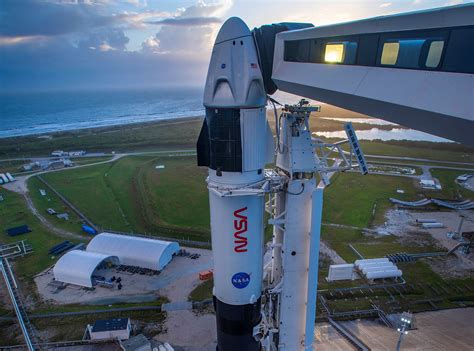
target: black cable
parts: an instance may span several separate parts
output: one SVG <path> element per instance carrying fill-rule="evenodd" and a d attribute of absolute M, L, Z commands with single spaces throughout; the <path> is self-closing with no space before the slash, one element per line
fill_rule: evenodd
<path fill-rule="evenodd" d="M 287 190 L 286 189 L 286 193 L 290 194 L 291 195 L 295 195 L 295 196 L 299 195 L 303 193 L 305 187 L 305 183 L 302 183 L 302 188 L 300 192 L 298 193 L 292 193 Z"/>
<path fill-rule="evenodd" d="M 283 106 L 283 105 L 274 99 L 267 95 L 267 98 L 271 103 L 273 107 L 275 119 L 275 125 L 277 141 L 276 151 L 281 154 L 282 153 L 280 141 L 280 135 L 281 117 L 281 115 L 279 120 L 276 105 L 277 104 L 281 106 Z"/>

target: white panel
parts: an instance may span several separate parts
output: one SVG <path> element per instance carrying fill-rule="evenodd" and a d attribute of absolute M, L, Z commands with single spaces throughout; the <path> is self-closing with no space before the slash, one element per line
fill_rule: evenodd
<path fill-rule="evenodd" d="M 328 281 L 347 280 L 352 280 L 354 272 L 354 264 L 343 264 L 339 265 L 330 265 L 328 275 Z"/>
<path fill-rule="evenodd" d="M 240 115 L 242 146 L 243 168 L 244 172 L 263 169 L 265 165 L 267 150 L 267 140 L 265 137 L 266 125 L 265 108 L 259 108 L 257 109 L 240 109 Z"/>
<path fill-rule="evenodd" d="M 315 185 L 314 179 L 291 180 L 288 185 L 286 205 L 283 262 L 284 272 L 280 308 L 280 351 L 295 351 L 304 349 L 306 323 L 306 311 L 308 299 L 308 271 L 310 259 L 310 243 L 312 203 L 312 196 Z"/>
<path fill-rule="evenodd" d="M 273 163 L 275 158 L 275 139 L 274 139 L 272 131 L 268 122 L 267 120 L 266 123 L 266 133 L 265 131 L 266 139 L 266 153 L 265 164 Z"/>
<path fill-rule="evenodd" d="M 473 94 L 474 90 L 473 75 L 445 72 L 434 72 L 417 70 L 359 66 L 304 63 L 295 63 L 282 61 L 274 72 L 272 78 L 278 81 L 289 82 L 307 86 L 309 90 L 313 87 L 381 101 L 409 107 L 473 120 L 474 103 Z"/>
<path fill-rule="evenodd" d="M 460 26 L 469 25 L 473 25 L 474 11 L 474 6 L 466 4 L 461 6 L 444 7 L 421 11 L 403 13 L 394 15 L 382 16 L 361 20 L 315 27 L 296 31 L 289 31 L 277 34 L 277 38 L 291 40 L 298 39 L 321 38 L 347 35 L 397 31 Z"/>
<path fill-rule="evenodd" d="M 220 197 L 210 190 L 209 194 L 211 217 L 211 230 L 214 261 L 214 295 L 221 301 L 228 304 L 239 305 L 254 303 L 261 295 L 263 269 L 263 219 L 264 197 L 256 195 L 248 196 L 236 196 Z"/>
<path fill-rule="evenodd" d="M 323 188 L 316 188 L 312 194 L 311 228 L 310 247 L 309 255 L 308 282 L 306 313 L 305 339 L 304 343 L 305 351 L 313 351 L 314 332 L 314 328 L 316 313 L 317 294 L 318 282 L 318 269 L 319 261 L 320 241 L 323 205 Z"/>

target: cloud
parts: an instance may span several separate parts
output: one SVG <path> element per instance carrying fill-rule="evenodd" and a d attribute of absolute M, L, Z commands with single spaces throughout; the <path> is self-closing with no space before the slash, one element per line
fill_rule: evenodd
<path fill-rule="evenodd" d="M 384 8 L 392 6 L 392 3 L 390 2 L 386 3 L 379 4 L 381 5 L 378 7 Z"/>
<path fill-rule="evenodd" d="M 47 2 L 35 0 L 27 1 L 3 0 L 0 9 L 0 37 L 43 36 L 52 36 L 68 34 L 101 27 L 109 26 L 115 24 L 120 18 L 103 13 L 103 6 L 95 4 L 82 3 L 78 4 L 70 3 Z"/>
<path fill-rule="evenodd" d="M 222 23 L 222 19 L 215 17 L 180 17 L 176 18 L 169 18 L 157 21 L 148 22 L 146 23 L 160 25 L 183 26 L 204 26 L 212 24 Z"/>
<path fill-rule="evenodd" d="M 113 0 L 105 0 L 101 3 L 93 2 L 85 4 L 80 2 L 72 3 L 31 0 L 29 10 L 23 1 L 7 1 L 0 8 L 0 91 L 91 88 L 202 85 L 206 74 L 211 45 L 217 25 L 213 17 L 222 16 L 222 4 L 209 5 L 201 2 L 184 9 L 177 9 L 172 13 L 154 8 L 143 9 L 138 12 L 119 10 L 111 5 Z M 192 22 L 206 17 L 211 19 L 202 21 L 200 26 L 161 25 L 157 34 L 145 39 L 137 51 L 127 51 L 127 45 L 130 40 L 130 31 L 150 31 L 149 25 L 144 22 L 151 20 L 157 21 L 166 18 Z"/>
<path fill-rule="evenodd" d="M 161 29 L 156 33 L 155 38 L 160 46 L 153 48 L 155 53 L 193 53 L 193 55 L 200 55 L 205 57 L 209 57 L 215 37 L 219 28 L 219 24 L 222 23 L 221 17 L 226 13 L 232 4 L 232 2 L 224 1 L 213 3 L 207 3 L 199 0 L 196 4 L 183 9 L 179 9 L 177 16 L 153 22 L 156 24 L 161 25 Z"/>
<path fill-rule="evenodd" d="M 125 36 L 124 32 L 120 29 L 115 28 L 113 29 L 104 30 L 91 33 L 88 37 L 82 40 L 78 44 L 78 48 L 89 48 L 91 47 L 98 48 L 102 51 L 121 50 L 125 50 L 126 45 L 129 41 L 129 38 Z"/>

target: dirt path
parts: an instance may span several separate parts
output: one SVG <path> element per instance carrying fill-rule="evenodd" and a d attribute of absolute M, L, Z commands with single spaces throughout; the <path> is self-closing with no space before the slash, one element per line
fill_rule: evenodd
<path fill-rule="evenodd" d="M 32 199 L 28 195 L 28 193 L 24 193 L 23 196 L 26 202 L 28 208 L 40 221 L 48 230 L 59 236 L 66 238 L 71 238 L 80 240 L 84 240 L 84 237 L 79 234 L 73 233 L 57 227 L 52 224 L 42 215 L 39 212 L 34 205 Z"/>
<path fill-rule="evenodd" d="M 336 251 L 331 248 L 322 240 L 320 242 L 320 252 L 321 252 L 329 256 L 333 264 L 342 264 L 347 263 Z"/>

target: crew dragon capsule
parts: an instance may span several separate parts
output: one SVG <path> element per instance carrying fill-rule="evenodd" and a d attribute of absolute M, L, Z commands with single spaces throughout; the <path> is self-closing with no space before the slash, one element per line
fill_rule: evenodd
<path fill-rule="evenodd" d="M 219 32 L 213 48 L 204 94 L 204 103 L 206 115 L 197 145 L 198 153 L 198 165 L 208 167 L 208 181 L 211 222 L 211 231 L 214 260 L 214 287 L 213 292 L 217 323 L 218 350 L 225 351 L 260 350 L 260 343 L 253 335 L 253 329 L 260 322 L 263 261 L 263 249 L 264 171 L 265 164 L 273 160 L 274 140 L 265 115 L 266 94 L 252 33 L 243 21 L 234 17 L 226 21 Z"/>

